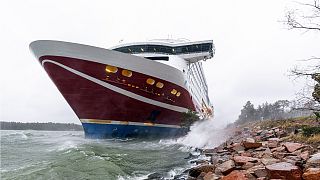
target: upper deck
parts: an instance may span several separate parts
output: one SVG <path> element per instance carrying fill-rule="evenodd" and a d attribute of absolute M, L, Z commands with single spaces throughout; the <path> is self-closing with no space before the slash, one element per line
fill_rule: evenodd
<path fill-rule="evenodd" d="M 190 42 L 168 41 L 170 40 L 165 41 L 161 41 L 157 40 L 159 41 L 141 42 L 124 44 L 113 47 L 111 49 L 121 52 L 131 54 L 152 54 L 173 55 L 177 55 L 184 59 L 188 60 L 191 62 L 195 62 L 201 60 L 209 59 L 213 57 L 215 49 L 212 40 L 202 41 Z"/>

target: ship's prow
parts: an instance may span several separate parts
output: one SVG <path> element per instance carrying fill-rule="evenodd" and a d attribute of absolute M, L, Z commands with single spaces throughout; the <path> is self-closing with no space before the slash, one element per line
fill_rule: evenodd
<path fill-rule="evenodd" d="M 202 100 L 191 94 L 191 91 L 188 79 L 188 62 L 179 56 L 174 54 L 162 54 L 161 58 L 148 52 L 138 54 L 126 53 L 116 49 L 106 49 L 85 45 L 60 41 L 44 40 L 40 40 L 30 43 L 29 47 L 80 120 L 84 128 L 86 137 L 102 138 L 119 137 L 123 138 L 128 137 L 169 137 L 182 135 L 186 133 L 186 129 L 181 126 L 184 122 L 182 114 L 190 110 L 197 111 L 203 114 L 206 109 L 210 109 L 211 105 L 207 97 L 203 97 Z M 207 42 L 203 44 L 199 44 L 199 55 L 206 54 L 211 52 Z M 144 48 L 139 47 L 141 51 L 149 50 L 147 46 L 142 47 Z M 204 50 L 208 46 L 210 50 Z M 154 46 L 155 52 L 158 47 Z"/>

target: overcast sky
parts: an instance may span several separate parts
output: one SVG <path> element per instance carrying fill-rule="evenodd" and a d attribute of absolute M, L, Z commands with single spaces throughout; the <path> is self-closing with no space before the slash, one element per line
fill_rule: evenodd
<path fill-rule="evenodd" d="M 107 48 L 117 44 L 121 39 L 125 42 L 140 41 L 170 37 L 175 38 L 186 38 L 192 40 L 203 40 L 212 39 L 216 47 L 216 54 L 214 58 L 203 63 L 208 84 L 210 98 L 215 108 L 216 121 L 223 122 L 230 122 L 235 120 L 246 101 L 250 100 L 256 105 L 266 102 L 273 102 L 280 99 L 293 99 L 296 92 L 303 86 L 303 81 L 295 82 L 288 77 L 288 72 L 299 60 L 315 56 L 320 56 L 320 35 L 312 32 L 289 31 L 281 21 L 287 9 L 295 8 L 296 4 L 288 0 L 252 0 L 232 1 L 204 0 L 182 1 L 165 0 L 157 1 L 143 0 L 127 1 L 117 0 L 113 1 L 97 0 L 56 0 L 52 1 L 36 0 L 1 0 L 0 5 L 0 50 L 1 54 L 0 77 L 1 86 L 0 91 L 0 120 L 9 121 L 36 122 L 63 122 L 80 123 L 78 119 L 41 66 L 29 51 L 28 46 L 30 42 L 41 39 L 58 40 L 80 43 Z"/>

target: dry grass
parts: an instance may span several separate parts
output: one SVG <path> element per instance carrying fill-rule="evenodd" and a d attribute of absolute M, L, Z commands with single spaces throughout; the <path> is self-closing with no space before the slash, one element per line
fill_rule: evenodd
<path fill-rule="evenodd" d="M 292 135 L 294 134 L 291 135 L 284 139 L 292 140 L 296 142 L 300 142 L 310 144 L 315 144 L 313 145 L 320 144 L 320 134 L 317 134 L 309 137 L 305 136 L 304 136 L 301 134 Z"/>

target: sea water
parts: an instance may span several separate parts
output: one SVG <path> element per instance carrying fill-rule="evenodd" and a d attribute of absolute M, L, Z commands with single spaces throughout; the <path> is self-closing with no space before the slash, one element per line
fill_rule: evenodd
<path fill-rule="evenodd" d="M 208 127 L 200 124 L 193 128 L 188 136 L 176 139 L 151 140 L 127 139 L 85 139 L 82 131 L 45 131 L 23 130 L 1 130 L 1 166 L 0 171 L 2 179 L 105 179 L 145 179 L 154 177 L 156 179 L 184 179 L 183 172 L 193 166 L 188 158 L 195 148 L 191 147 L 202 147 L 209 146 L 210 149 L 220 144 L 226 137 L 218 129 L 209 129 L 209 133 L 198 128 Z M 201 133 L 208 133 L 201 135 Z"/>

